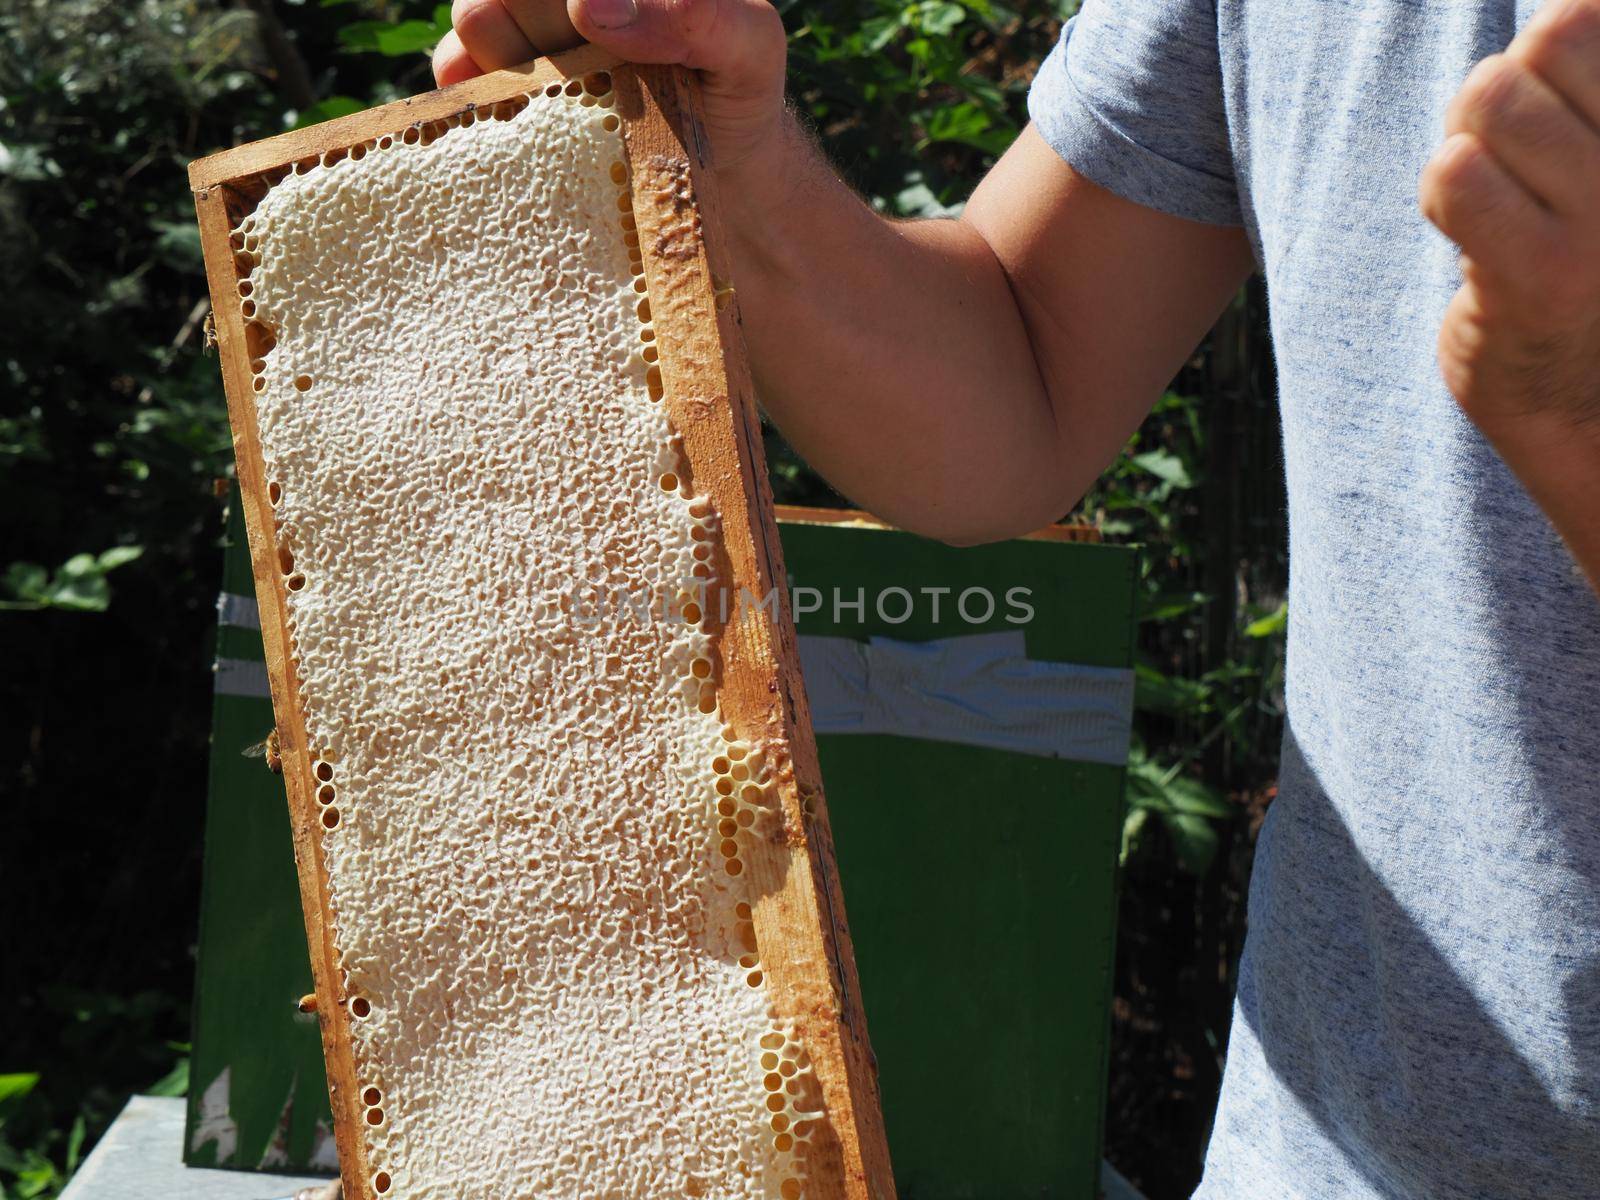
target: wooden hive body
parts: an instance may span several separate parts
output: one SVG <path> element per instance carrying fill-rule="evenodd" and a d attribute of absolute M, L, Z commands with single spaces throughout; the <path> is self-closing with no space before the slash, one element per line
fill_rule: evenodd
<path fill-rule="evenodd" d="M 353 1200 L 535 1196 L 892 1197 L 877 1092 L 784 588 L 783 567 L 690 75 L 621 64 L 589 48 L 207 158 L 192 167 L 293 829 L 345 1194 Z"/>

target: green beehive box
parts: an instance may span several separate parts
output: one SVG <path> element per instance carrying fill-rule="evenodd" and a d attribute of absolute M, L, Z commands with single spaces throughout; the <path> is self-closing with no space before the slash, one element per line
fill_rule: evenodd
<path fill-rule="evenodd" d="M 889 1144 L 902 1200 L 1090 1200 L 1098 1194 L 1128 713 L 1132 701 L 1135 551 L 1044 536 L 963 550 L 825 513 L 780 510 L 782 535 L 826 792 L 872 1045 L 878 1061 Z M 1041 690 L 1025 675 L 998 689 L 993 677 L 1016 665 L 1005 658 L 961 666 L 935 654 L 925 677 L 914 653 L 893 654 L 883 672 L 881 705 L 846 692 L 844 720 L 814 652 L 815 638 L 892 639 L 895 649 L 995 638 L 1018 640 L 1045 679 Z M 999 720 L 1007 703 L 1019 702 L 1023 735 L 1049 725 L 1038 713 L 1052 695 L 1062 701 L 1061 736 L 1030 746 Z M 902 732 L 835 732 L 865 710 L 863 725 L 908 724 Z M 1048 750 L 1091 756 L 1099 761 L 1049 756 Z"/>
<path fill-rule="evenodd" d="M 1133 639 L 1134 551 L 1048 535 L 962 551 L 836 514 L 780 509 L 780 524 L 841 876 L 883 1095 L 891 1151 L 903 1200 L 1090 1200 L 1097 1195 Z M 217 692 L 186 1162 L 281 1171 L 333 1166 L 318 1028 L 294 1006 L 311 985 L 281 778 L 244 753 L 273 726 L 241 524 L 234 506 L 220 619 Z"/>
<path fill-rule="evenodd" d="M 283 781 L 267 768 L 264 742 L 274 724 L 241 509 L 236 492 L 230 505 L 218 631 L 212 739 L 192 1057 L 183 1161 L 192 1165 L 295 1171 L 336 1167 L 320 1038 L 315 1018 L 298 1012 L 297 1002 L 312 986 Z"/>

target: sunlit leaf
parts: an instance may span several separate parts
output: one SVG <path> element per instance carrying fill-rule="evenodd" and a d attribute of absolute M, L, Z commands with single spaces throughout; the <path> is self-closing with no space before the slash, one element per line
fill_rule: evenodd
<path fill-rule="evenodd" d="M 144 552 L 144 548 L 140 546 L 117 546 L 100 553 L 97 562 L 99 570 L 103 572 L 109 571 L 137 560 Z"/>
<path fill-rule="evenodd" d="M 1169 713 L 1199 713 L 1209 710 L 1212 688 L 1203 681 L 1167 675 L 1144 663 L 1136 664 L 1136 706 L 1141 709 Z"/>
<path fill-rule="evenodd" d="M 190 1058 L 182 1057 L 164 1077 L 148 1087 L 146 1093 L 156 1096 L 179 1097 L 187 1095 L 190 1081 Z"/>
<path fill-rule="evenodd" d="M 933 3 L 922 5 L 923 10 L 919 24 L 925 33 L 937 37 L 946 37 L 966 18 L 965 10 L 959 5 L 952 3 Z"/>
<path fill-rule="evenodd" d="M 32 1092 L 39 1082 L 40 1076 L 36 1073 L 10 1073 L 0 1075 L 0 1116 L 4 1113 L 7 1106 L 14 1104 Z"/>
<path fill-rule="evenodd" d="M 1246 625 L 1244 631 L 1245 635 L 1252 638 L 1264 638 L 1278 635 L 1286 629 L 1288 613 L 1286 601 L 1280 603 L 1274 611 Z"/>
<path fill-rule="evenodd" d="M 82 1147 L 86 1136 L 88 1126 L 81 1112 L 74 1120 L 68 1136 L 65 1157 L 66 1173 L 69 1175 L 75 1171 L 80 1163 Z"/>
<path fill-rule="evenodd" d="M 1140 469 L 1178 488 L 1189 488 L 1195 485 L 1186 466 L 1180 458 L 1165 451 L 1155 450 L 1131 456 L 1130 461 Z"/>
<path fill-rule="evenodd" d="M 1206 605 L 1212 597 L 1202 592 L 1163 593 L 1149 599 L 1140 608 L 1139 618 L 1141 622 L 1167 621 L 1182 616 Z"/>

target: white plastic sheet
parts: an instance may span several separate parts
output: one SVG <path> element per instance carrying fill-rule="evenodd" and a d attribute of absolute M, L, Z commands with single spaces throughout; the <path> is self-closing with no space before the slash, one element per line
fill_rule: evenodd
<path fill-rule="evenodd" d="M 1127 760 L 1135 679 L 1132 670 L 1029 660 L 1021 631 L 963 636 L 918 643 L 876 637 L 864 642 L 841 637 L 800 636 L 800 654 L 815 731 L 820 734 L 863 733 L 889 734 L 1009 750 L 1034 755 L 1117 765 Z"/>

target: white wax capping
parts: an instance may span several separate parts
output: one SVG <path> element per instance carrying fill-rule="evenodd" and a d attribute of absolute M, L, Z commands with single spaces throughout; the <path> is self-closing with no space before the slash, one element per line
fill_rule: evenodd
<path fill-rule="evenodd" d="M 401 141 L 283 178 L 236 230 L 253 259 L 248 301 L 277 338 L 257 376 L 256 404 L 268 480 L 277 485 L 280 544 L 292 558 L 287 605 L 308 743 L 321 756 L 323 840 L 335 940 L 348 981 L 356 1082 L 376 1100 L 361 1136 L 391 1198 L 475 1199 L 795 1196 L 799 1166 L 780 1129 L 797 1117 L 788 1082 L 807 1062 L 770 1013 L 750 927 L 746 880 L 729 854 L 730 811 L 746 802 L 720 794 L 712 760 L 729 748 L 693 666 L 709 652 L 704 634 L 662 614 L 679 601 L 695 566 L 691 499 L 662 475 L 682 471 L 661 402 L 652 401 L 617 170 L 625 154 L 608 102 L 538 95 L 510 119 L 481 118 L 423 145 Z M 782 1042 L 783 1088 L 769 1065 Z"/>

